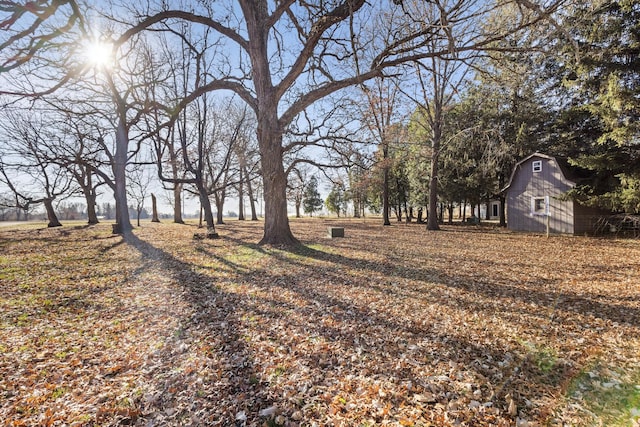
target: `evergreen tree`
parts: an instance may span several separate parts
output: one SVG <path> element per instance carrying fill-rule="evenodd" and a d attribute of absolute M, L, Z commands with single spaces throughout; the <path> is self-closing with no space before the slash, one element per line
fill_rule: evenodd
<path fill-rule="evenodd" d="M 334 184 L 331 191 L 328 195 L 325 201 L 325 205 L 330 212 L 335 213 L 339 218 L 342 211 L 346 213 L 346 204 L 347 200 L 343 184 L 339 184 Z"/>
<path fill-rule="evenodd" d="M 315 212 L 321 209 L 323 205 L 323 202 L 318 191 L 318 184 L 317 180 L 315 176 L 312 176 L 305 188 L 303 199 L 303 206 L 304 212 L 312 216 L 314 212 Z"/>
<path fill-rule="evenodd" d="M 605 1 L 590 1 L 580 5 L 569 22 L 577 40 L 581 41 L 579 61 L 572 61 L 568 54 L 560 61 L 565 67 L 558 66 L 565 84 L 561 87 L 566 107 L 558 117 L 555 130 L 562 147 L 557 151 L 563 151 L 573 164 L 590 170 L 594 178 L 570 191 L 570 196 L 585 204 L 634 213 L 640 212 L 640 78 L 640 6 L 635 0 L 609 0 Z"/>

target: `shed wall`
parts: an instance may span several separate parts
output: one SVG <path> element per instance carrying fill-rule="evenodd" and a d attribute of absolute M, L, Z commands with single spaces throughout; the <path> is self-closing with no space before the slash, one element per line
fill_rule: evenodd
<path fill-rule="evenodd" d="M 570 201 L 563 201 L 558 198 L 572 187 L 573 183 L 565 179 L 563 173 L 555 160 L 534 156 L 527 161 L 519 164 L 507 193 L 507 225 L 509 229 L 520 231 L 546 232 L 547 216 L 532 214 L 532 198 L 542 198 L 548 195 L 550 216 L 549 221 L 550 231 L 554 233 L 574 233 L 573 217 L 574 213 L 574 203 Z M 533 161 L 542 161 L 542 170 L 538 172 L 533 172 Z"/>

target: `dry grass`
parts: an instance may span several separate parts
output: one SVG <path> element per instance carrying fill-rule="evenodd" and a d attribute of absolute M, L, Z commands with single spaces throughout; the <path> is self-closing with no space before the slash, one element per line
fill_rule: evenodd
<path fill-rule="evenodd" d="M 306 246 L 290 250 L 254 245 L 261 237 L 261 223 L 233 221 L 219 228 L 220 240 L 194 240 L 195 226 L 144 223 L 128 241 L 110 234 L 110 225 L 56 229 L 0 228 L 0 418 L 6 426 L 35 425 L 284 425 L 288 426 L 457 425 L 637 425 L 640 414 L 640 241 L 514 234 L 490 228 L 445 227 L 442 232 L 428 232 L 418 224 L 383 227 L 373 220 L 292 220 L 292 229 Z M 327 225 L 345 225 L 346 239 L 325 239 Z"/>

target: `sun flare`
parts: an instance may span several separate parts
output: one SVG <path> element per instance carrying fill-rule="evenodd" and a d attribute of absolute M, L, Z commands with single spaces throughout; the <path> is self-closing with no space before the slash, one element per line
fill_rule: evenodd
<path fill-rule="evenodd" d="M 89 65 L 100 68 L 109 68 L 113 66 L 114 59 L 113 44 L 102 40 L 92 40 L 85 43 L 84 52 L 85 60 Z"/>

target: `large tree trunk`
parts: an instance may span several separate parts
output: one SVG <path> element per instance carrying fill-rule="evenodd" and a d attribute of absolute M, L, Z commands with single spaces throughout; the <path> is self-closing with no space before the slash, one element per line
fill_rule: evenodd
<path fill-rule="evenodd" d="M 47 226 L 50 227 L 58 227 L 62 226 L 58 219 L 54 209 L 53 206 L 53 200 L 49 198 L 43 200 L 43 202 L 46 210 L 48 221 L 49 221 Z"/>
<path fill-rule="evenodd" d="M 212 210 L 211 204 L 209 199 L 208 194 L 201 180 L 197 180 L 196 186 L 197 186 L 199 192 L 199 196 L 201 207 L 201 211 L 204 211 L 204 216 L 205 222 L 207 226 L 207 238 L 217 238 L 218 234 L 215 229 L 215 227 Z"/>
<path fill-rule="evenodd" d="M 114 233 L 119 234 L 128 234 L 133 228 L 130 221 L 127 198 L 126 183 L 126 171 L 128 148 L 128 135 L 125 124 L 121 118 L 119 121 L 116 136 L 116 148 L 113 167 L 115 186 L 114 196 L 116 205 L 116 227 L 114 227 Z"/>
<path fill-rule="evenodd" d="M 264 235 L 259 244 L 283 245 L 290 246 L 300 244 L 291 232 L 288 218 L 286 193 L 287 179 L 283 164 L 282 139 L 284 128 L 278 117 L 278 104 L 283 92 L 278 93 L 272 82 L 269 56 L 273 53 L 269 51 L 267 43 L 271 26 L 268 21 L 270 17 L 266 2 L 252 2 L 240 1 L 245 16 L 249 43 L 248 52 L 251 60 L 253 81 L 256 101 L 257 133 L 263 176 L 263 184 L 265 204 L 265 212 Z"/>
<path fill-rule="evenodd" d="M 265 216 L 264 235 L 259 244 L 282 245 L 292 246 L 300 243 L 292 234 L 288 220 L 286 192 L 287 180 L 283 165 L 281 142 L 282 134 L 276 131 L 269 132 L 267 128 L 259 126 L 265 122 L 259 124 L 258 133 L 261 155 L 263 174 L 263 183 L 265 199 Z"/>
<path fill-rule="evenodd" d="M 174 149 L 173 142 L 169 143 L 169 150 L 171 165 L 172 173 L 172 177 L 175 183 L 173 188 L 174 208 L 174 223 L 184 224 L 184 220 L 182 216 L 182 194 L 183 184 L 178 184 L 177 181 L 180 177 L 179 172 L 177 155 Z"/>
<path fill-rule="evenodd" d="M 87 210 L 88 224 L 98 224 L 99 222 L 96 210 L 96 196 L 92 189 L 85 189 L 84 192 L 85 198 L 87 205 Z"/>
<path fill-rule="evenodd" d="M 175 184 L 173 189 L 174 205 L 174 223 L 185 224 L 182 216 L 182 184 Z"/>
<path fill-rule="evenodd" d="M 404 205 L 405 217 L 406 223 L 410 223 L 412 221 L 413 217 L 413 209 L 412 207 L 408 207 L 406 197 L 404 200 Z"/>
<path fill-rule="evenodd" d="M 223 214 L 225 198 L 226 198 L 225 191 L 223 190 L 219 190 L 214 193 L 215 201 L 217 212 L 216 217 L 217 215 L 216 222 L 219 226 L 220 225 L 224 224 Z"/>
<path fill-rule="evenodd" d="M 152 192 L 151 196 L 152 202 L 152 222 L 160 222 L 158 215 L 157 206 L 157 201 L 156 197 Z"/>
<path fill-rule="evenodd" d="M 85 167 L 81 166 L 84 170 L 86 178 L 86 183 L 84 179 L 77 179 L 82 188 L 83 194 L 85 198 L 87 205 L 87 214 L 88 224 L 92 225 L 99 223 L 96 210 L 96 194 L 93 188 L 92 179 L 93 173 L 91 167 L 87 166 Z"/>
<path fill-rule="evenodd" d="M 295 204 L 296 218 L 301 218 L 301 208 L 302 200 L 300 197 L 296 196 Z"/>

